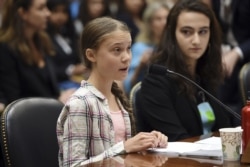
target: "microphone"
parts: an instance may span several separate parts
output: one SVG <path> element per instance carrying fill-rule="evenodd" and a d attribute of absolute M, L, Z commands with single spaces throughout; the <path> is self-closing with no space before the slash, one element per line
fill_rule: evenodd
<path fill-rule="evenodd" d="M 161 65 L 155 64 L 151 64 L 153 65 L 150 65 L 148 72 L 151 73 L 159 75 L 165 75 L 169 74 L 178 76 L 186 80 L 194 85 L 204 92 L 211 98 L 224 108 L 231 114 L 236 118 L 241 121 L 241 116 L 237 113 L 235 112 L 230 108 L 224 104 L 219 100 L 203 88 L 193 81 L 185 76 L 181 74 L 170 70 L 166 67 Z"/>

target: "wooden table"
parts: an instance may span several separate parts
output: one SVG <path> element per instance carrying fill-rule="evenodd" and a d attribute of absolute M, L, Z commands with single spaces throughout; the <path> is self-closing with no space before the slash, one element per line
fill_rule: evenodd
<path fill-rule="evenodd" d="M 241 162 L 244 163 L 248 163 L 249 165 L 249 167 L 250 167 L 250 142 L 248 142 L 248 144 L 244 153 L 241 158 Z"/>
<path fill-rule="evenodd" d="M 250 163 L 242 163 L 239 161 L 233 162 L 220 160 L 208 159 L 195 158 L 185 157 L 168 157 L 170 156 L 163 153 L 151 153 L 147 152 L 149 153 L 143 154 L 138 153 L 122 155 L 106 159 L 102 161 L 97 162 L 86 165 L 83 167 L 250 167 Z M 207 137 L 209 136 L 199 136 L 197 137 L 193 137 L 188 139 L 182 140 L 181 141 L 193 142 Z M 249 143 L 246 151 L 247 155 L 245 153 L 244 157 L 249 157 L 250 155 L 250 143 Z M 218 136 L 218 132 L 210 135 L 214 136 Z"/>

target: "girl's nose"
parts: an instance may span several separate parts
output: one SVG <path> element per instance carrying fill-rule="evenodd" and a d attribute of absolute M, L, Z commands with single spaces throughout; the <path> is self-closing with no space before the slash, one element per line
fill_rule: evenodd
<path fill-rule="evenodd" d="M 200 38 L 199 34 L 195 33 L 193 39 L 192 43 L 195 44 L 199 44 L 200 42 Z"/>
<path fill-rule="evenodd" d="M 125 62 L 132 60 L 131 59 L 131 55 L 132 57 L 131 52 L 125 52 L 123 56 L 122 57 L 122 61 Z"/>

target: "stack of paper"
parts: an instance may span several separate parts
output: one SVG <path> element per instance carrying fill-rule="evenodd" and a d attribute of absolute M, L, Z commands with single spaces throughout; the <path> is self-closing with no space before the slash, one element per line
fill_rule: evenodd
<path fill-rule="evenodd" d="M 209 137 L 211 138 L 204 139 L 193 143 L 191 142 L 169 142 L 167 148 L 153 148 L 149 150 L 155 152 L 160 152 L 170 154 L 168 155 L 173 156 L 177 155 L 180 156 L 193 157 L 210 158 L 217 159 L 221 159 L 222 157 L 222 150 L 221 141 L 220 137 Z"/>

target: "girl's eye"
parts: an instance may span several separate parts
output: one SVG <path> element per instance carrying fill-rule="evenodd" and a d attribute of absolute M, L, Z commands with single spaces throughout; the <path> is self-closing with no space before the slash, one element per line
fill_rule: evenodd
<path fill-rule="evenodd" d="M 182 30 L 181 32 L 185 35 L 187 36 L 191 34 L 191 31 L 189 30 Z"/>
<path fill-rule="evenodd" d="M 207 34 L 208 30 L 202 30 L 201 29 L 200 34 L 203 35 Z"/>
<path fill-rule="evenodd" d="M 118 52 L 122 49 L 118 48 L 115 48 L 114 51 L 116 52 Z"/>

